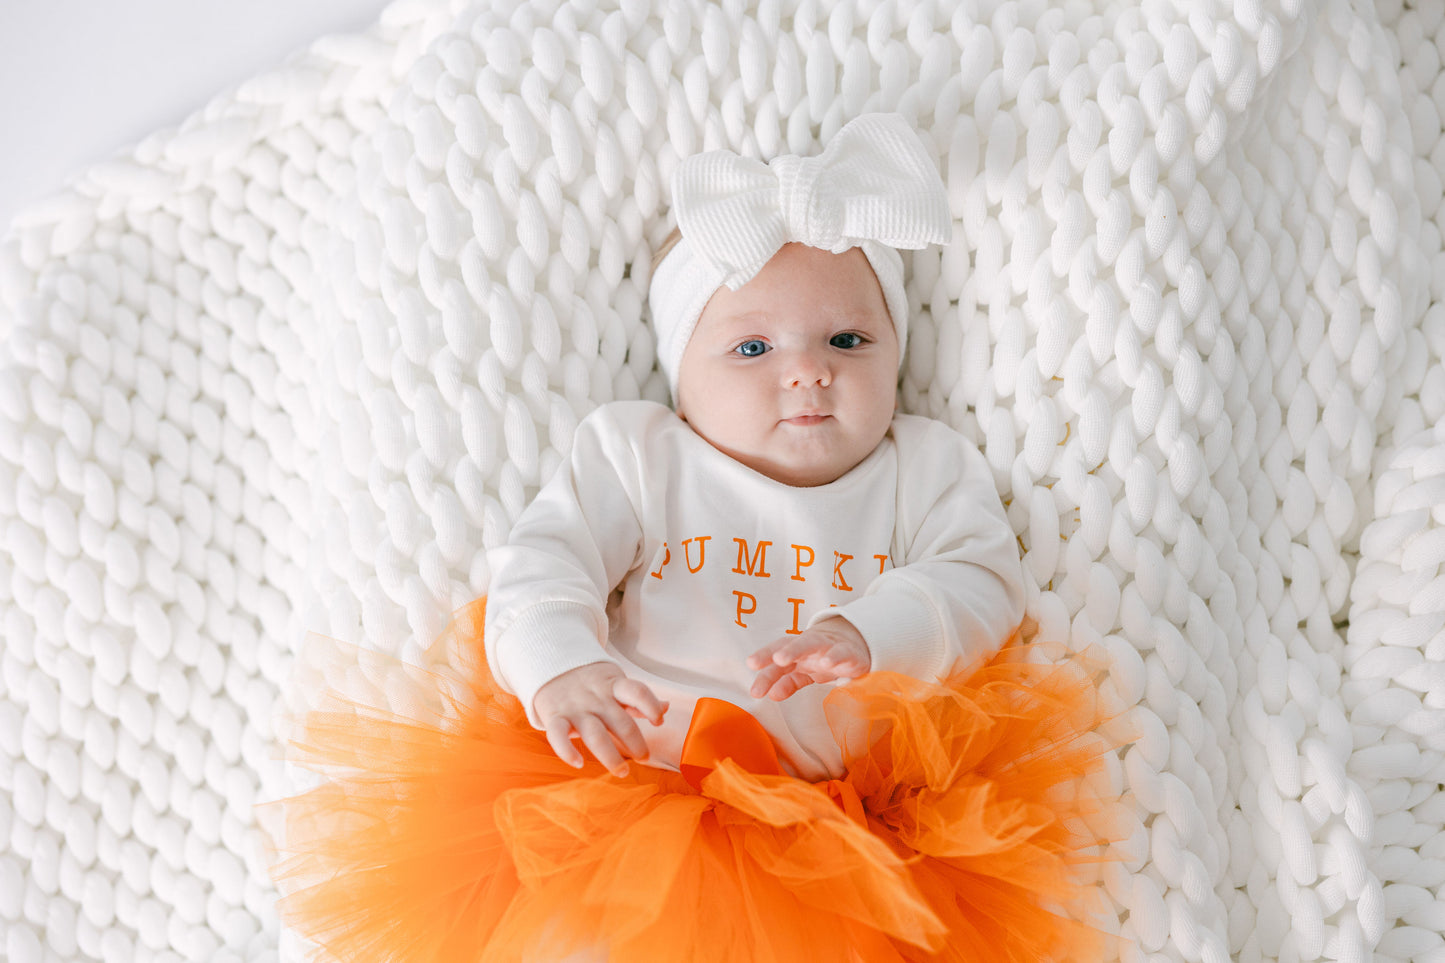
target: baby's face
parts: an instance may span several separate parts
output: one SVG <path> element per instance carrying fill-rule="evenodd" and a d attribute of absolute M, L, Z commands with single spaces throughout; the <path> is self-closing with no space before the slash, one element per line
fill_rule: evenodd
<path fill-rule="evenodd" d="M 717 449 L 770 478 L 792 486 L 814 486 L 834 481 L 864 459 L 885 436 L 895 410 L 899 343 L 878 282 L 864 253 L 856 247 L 840 255 L 794 243 L 785 245 L 755 277 L 736 291 L 721 287 L 706 304 L 679 365 L 677 411 L 694 430 Z"/>

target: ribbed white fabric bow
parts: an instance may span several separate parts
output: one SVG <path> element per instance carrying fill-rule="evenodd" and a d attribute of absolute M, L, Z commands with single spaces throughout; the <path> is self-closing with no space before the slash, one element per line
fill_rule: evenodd
<path fill-rule="evenodd" d="M 724 284 L 735 290 L 752 279 L 784 244 L 795 241 L 836 253 L 858 246 L 866 254 L 880 284 L 902 348 L 906 344 L 908 309 L 898 248 L 917 249 L 951 239 L 952 219 L 946 190 L 929 154 L 907 122 L 898 114 L 867 114 L 842 126 L 823 152 L 815 157 L 781 156 L 766 164 L 722 149 L 682 160 L 672 177 L 673 205 L 682 239 L 660 264 L 650 284 L 649 301 L 658 341 L 659 360 L 676 398 L 678 365 L 699 316 L 714 291 Z"/>
<path fill-rule="evenodd" d="M 678 227 L 694 249 L 726 272 L 722 282 L 735 289 L 752 278 L 781 246 L 791 240 L 839 254 L 868 240 L 893 248 L 916 249 L 950 240 L 952 225 L 946 191 L 934 164 L 914 132 L 899 114 L 866 114 L 840 128 L 821 155 L 813 157 L 781 156 L 766 164 L 723 150 L 691 156 L 679 164 L 673 180 L 673 204 Z"/>

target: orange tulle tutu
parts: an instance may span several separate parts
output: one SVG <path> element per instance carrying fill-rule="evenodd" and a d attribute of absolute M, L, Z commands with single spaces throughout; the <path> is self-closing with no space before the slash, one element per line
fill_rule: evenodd
<path fill-rule="evenodd" d="M 818 783 L 745 769 L 731 758 L 713 758 L 685 775 L 634 764 L 620 780 L 593 762 L 579 772 L 560 762 L 514 698 L 498 689 L 479 659 L 461 693 L 438 699 L 438 682 L 423 675 L 373 701 L 338 697 L 299 720 L 289 757 L 326 777 L 317 788 L 281 803 L 273 874 L 283 891 L 282 918 L 331 957 L 348 961 L 556 961 L 578 952 L 609 961 L 966 961 L 1099 960 L 1105 935 L 1081 920 L 1094 893 L 1081 870 L 1100 860 L 1105 804 L 1092 789 L 1106 744 L 1089 734 L 1099 722 L 1093 688 L 1078 670 L 1027 663 L 1010 650 L 940 685 L 877 672 L 831 692 L 824 705 L 835 734 L 847 733 L 845 778 Z M 479 655 L 482 602 L 464 611 L 451 629 Z"/>

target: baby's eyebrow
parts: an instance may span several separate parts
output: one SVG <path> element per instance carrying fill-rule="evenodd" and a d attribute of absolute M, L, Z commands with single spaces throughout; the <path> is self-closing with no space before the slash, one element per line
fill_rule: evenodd
<path fill-rule="evenodd" d="M 770 316 L 765 310 L 754 308 L 736 313 L 727 313 L 716 316 L 719 322 L 725 324 L 742 324 L 769 320 Z"/>
<path fill-rule="evenodd" d="M 799 327 L 789 320 L 776 317 L 763 308 L 753 307 L 733 313 L 720 313 L 712 317 L 711 334 L 720 338 L 731 339 L 745 334 L 759 336 Z M 835 306 L 826 316 L 824 326 L 828 337 L 848 330 L 876 336 L 893 323 L 887 315 L 876 316 L 866 311 L 852 310 L 844 306 Z"/>
<path fill-rule="evenodd" d="M 780 328 L 777 322 L 763 313 L 751 311 L 737 316 L 719 316 L 705 329 L 700 325 L 696 333 L 707 337 L 730 341 L 742 337 L 766 337 Z"/>

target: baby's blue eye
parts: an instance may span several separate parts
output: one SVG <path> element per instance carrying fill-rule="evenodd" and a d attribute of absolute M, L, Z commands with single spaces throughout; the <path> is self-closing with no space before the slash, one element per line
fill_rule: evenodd
<path fill-rule="evenodd" d="M 847 332 L 835 335 L 830 340 L 830 345 L 834 347 L 849 349 L 861 346 L 865 342 L 861 335 L 851 332 Z"/>
<path fill-rule="evenodd" d="M 754 339 L 742 343 L 734 349 L 739 355 L 746 357 L 756 357 L 760 356 L 769 350 L 769 346 L 763 341 L 758 339 Z"/>

